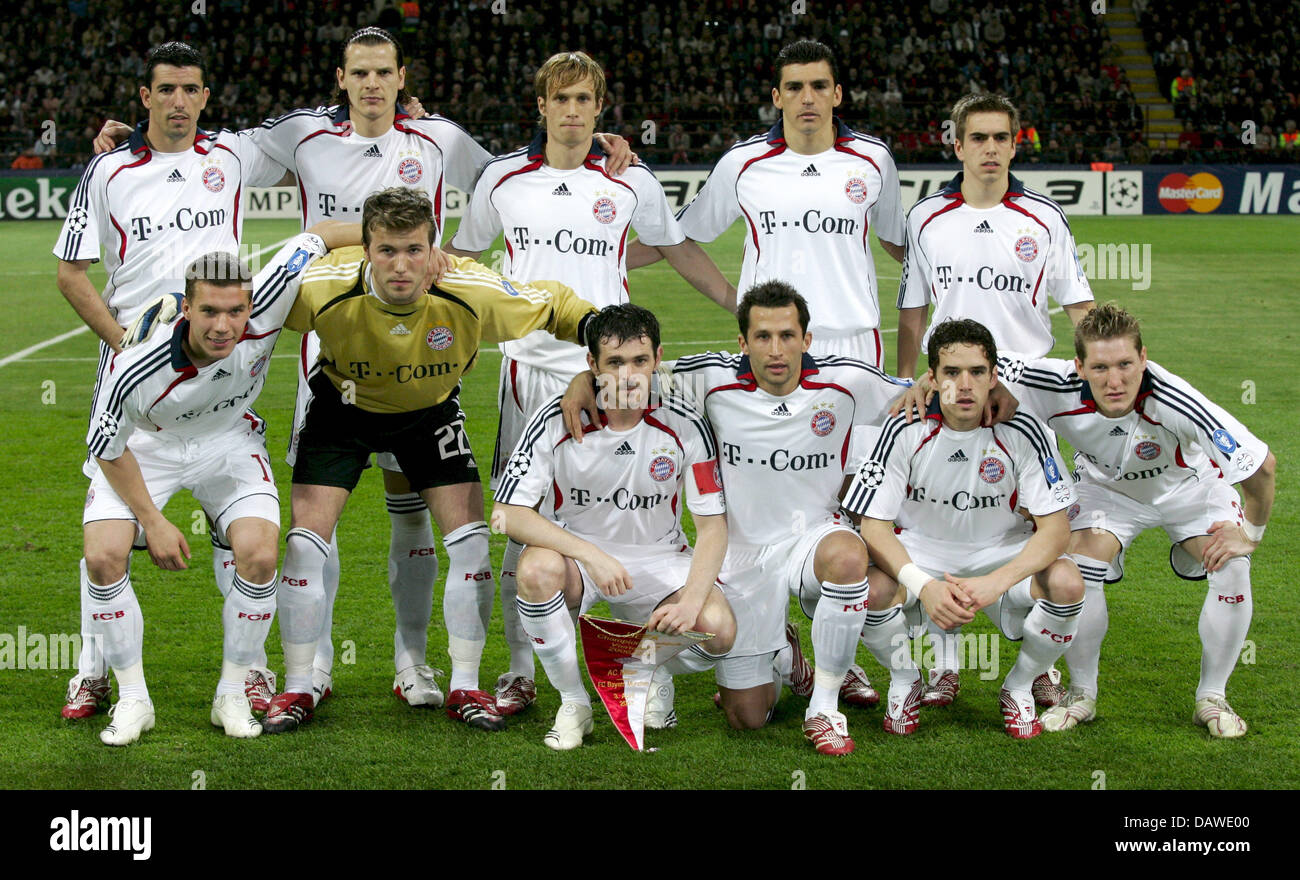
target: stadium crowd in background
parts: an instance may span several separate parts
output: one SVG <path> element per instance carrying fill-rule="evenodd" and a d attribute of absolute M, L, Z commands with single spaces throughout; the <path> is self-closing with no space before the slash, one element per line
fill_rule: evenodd
<path fill-rule="evenodd" d="M 1102 20 L 1081 3 L 938 0 L 884 9 L 855 0 L 794 15 L 786 5 L 726 0 L 629 4 L 622 0 L 565 0 L 551 5 L 511 3 L 505 16 L 494 15 L 488 2 L 451 2 L 403 10 L 382 0 L 335 0 L 312 4 L 312 24 L 302 25 L 305 0 L 276 0 L 259 4 L 211 0 L 205 17 L 180 0 L 137 9 L 117 0 L 93 5 L 77 0 L 46 10 L 29 0 L 0 24 L 0 162 L 8 164 L 29 148 L 49 167 L 80 167 L 90 156 L 89 142 L 105 118 L 134 119 L 140 47 L 178 38 L 211 48 L 213 93 L 207 117 L 241 129 L 295 108 L 326 103 L 317 62 L 359 25 L 378 23 L 399 34 L 411 59 L 408 83 L 427 108 L 463 122 L 493 155 L 527 141 L 533 130 L 533 107 L 516 85 L 531 74 L 536 58 L 578 45 L 606 62 L 612 97 L 605 124 L 634 142 L 650 164 L 712 164 L 739 135 L 776 120 L 768 95 L 772 57 L 791 39 L 816 35 L 837 51 L 846 85 L 843 119 L 888 141 L 899 163 L 951 161 L 940 129 L 951 95 L 977 91 L 1006 92 L 1040 132 L 1040 149 L 1022 148 L 1021 162 L 1145 161 L 1144 118 Z M 1197 86 L 1178 107 L 1200 135 L 1197 145 L 1155 151 L 1149 161 L 1252 161 L 1294 157 L 1277 136 L 1298 110 L 1296 74 L 1280 64 L 1296 45 L 1296 3 L 1235 2 L 1185 14 L 1171 2 L 1141 2 L 1142 24 L 1165 94 L 1182 67 L 1190 64 Z M 1270 129 L 1262 142 L 1244 146 L 1237 133 L 1247 117 Z M 646 120 L 656 123 L 654 143 L 641 142 Z M 55 142 L 43 138 L 45 120 L 55 120 Z"/>

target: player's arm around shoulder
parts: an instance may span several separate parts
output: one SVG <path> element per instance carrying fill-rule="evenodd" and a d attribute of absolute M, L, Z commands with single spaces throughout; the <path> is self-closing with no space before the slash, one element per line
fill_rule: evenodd
<path fill-rule="evenodd" d="M 572 342 L 582 342 L 581 331 L 589 317 L 597 311 L 594 305 L 578 296 L 570 287 L 557 281 L 523 282 L 507 278 L 485 266 L 463 257 L 451 257 L 451 267 L 437 287 L 464 300 L 476 313 L 480 322 L 482 339 L 491 342 L 499 342 L 522 338 L 535 330 L 543 329 L 560 339 Z"/>

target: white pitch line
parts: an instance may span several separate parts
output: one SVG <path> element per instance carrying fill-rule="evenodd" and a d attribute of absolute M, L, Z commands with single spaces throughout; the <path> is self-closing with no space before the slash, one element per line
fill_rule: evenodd
<path fill-rule="evenodd" d="M 83 325 L 72 330 L 43 341 L 0 359 L 0 368 L 23 359 L 28 355 L 84 333 L 89 332 L 89 326 Z M 251 253 L 248 258 L 255 258 L 281 245 L 289 240 L 292 236 Z M 83 359 L 98 361 L 98 357 Z M 71 360 L 84 360 L 82 359 L 67 359 Z"/>

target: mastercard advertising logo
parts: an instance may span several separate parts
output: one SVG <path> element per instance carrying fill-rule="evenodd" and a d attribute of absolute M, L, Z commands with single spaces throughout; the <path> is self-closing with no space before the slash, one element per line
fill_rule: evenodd
<path fill-rule="evenodd" d="M 1216 176 L 1207 172 L 1201 172 L 1189 176 L 1182 173 L 1172 173 L 1163 178 L 1158 187 L 1158 198 L 1161 205 L 1169 212 L 1180 213 L 1190 210 L 1199 213 L 1207 213 L 1215 211 L 1222 204 L 1224 193 L 1223 184 Z"/>

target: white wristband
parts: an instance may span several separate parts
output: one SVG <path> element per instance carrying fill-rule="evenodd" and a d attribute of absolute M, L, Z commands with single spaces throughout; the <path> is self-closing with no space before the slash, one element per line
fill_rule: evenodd
<path fill-rule="evenodd" d="M 1266 529 L 1266 525 L 1256 525 L 1243 518 L 1241 528 L 1247 539 L 1254 543 L 1259 544 L 1261 541 Z"/>
<path fill-rule="evenodd" d="M 908 562 L 898 573 L 898 581 L 912 598 L 919 598 L 922 589 L 932 578 L 915 564 Z"/>

